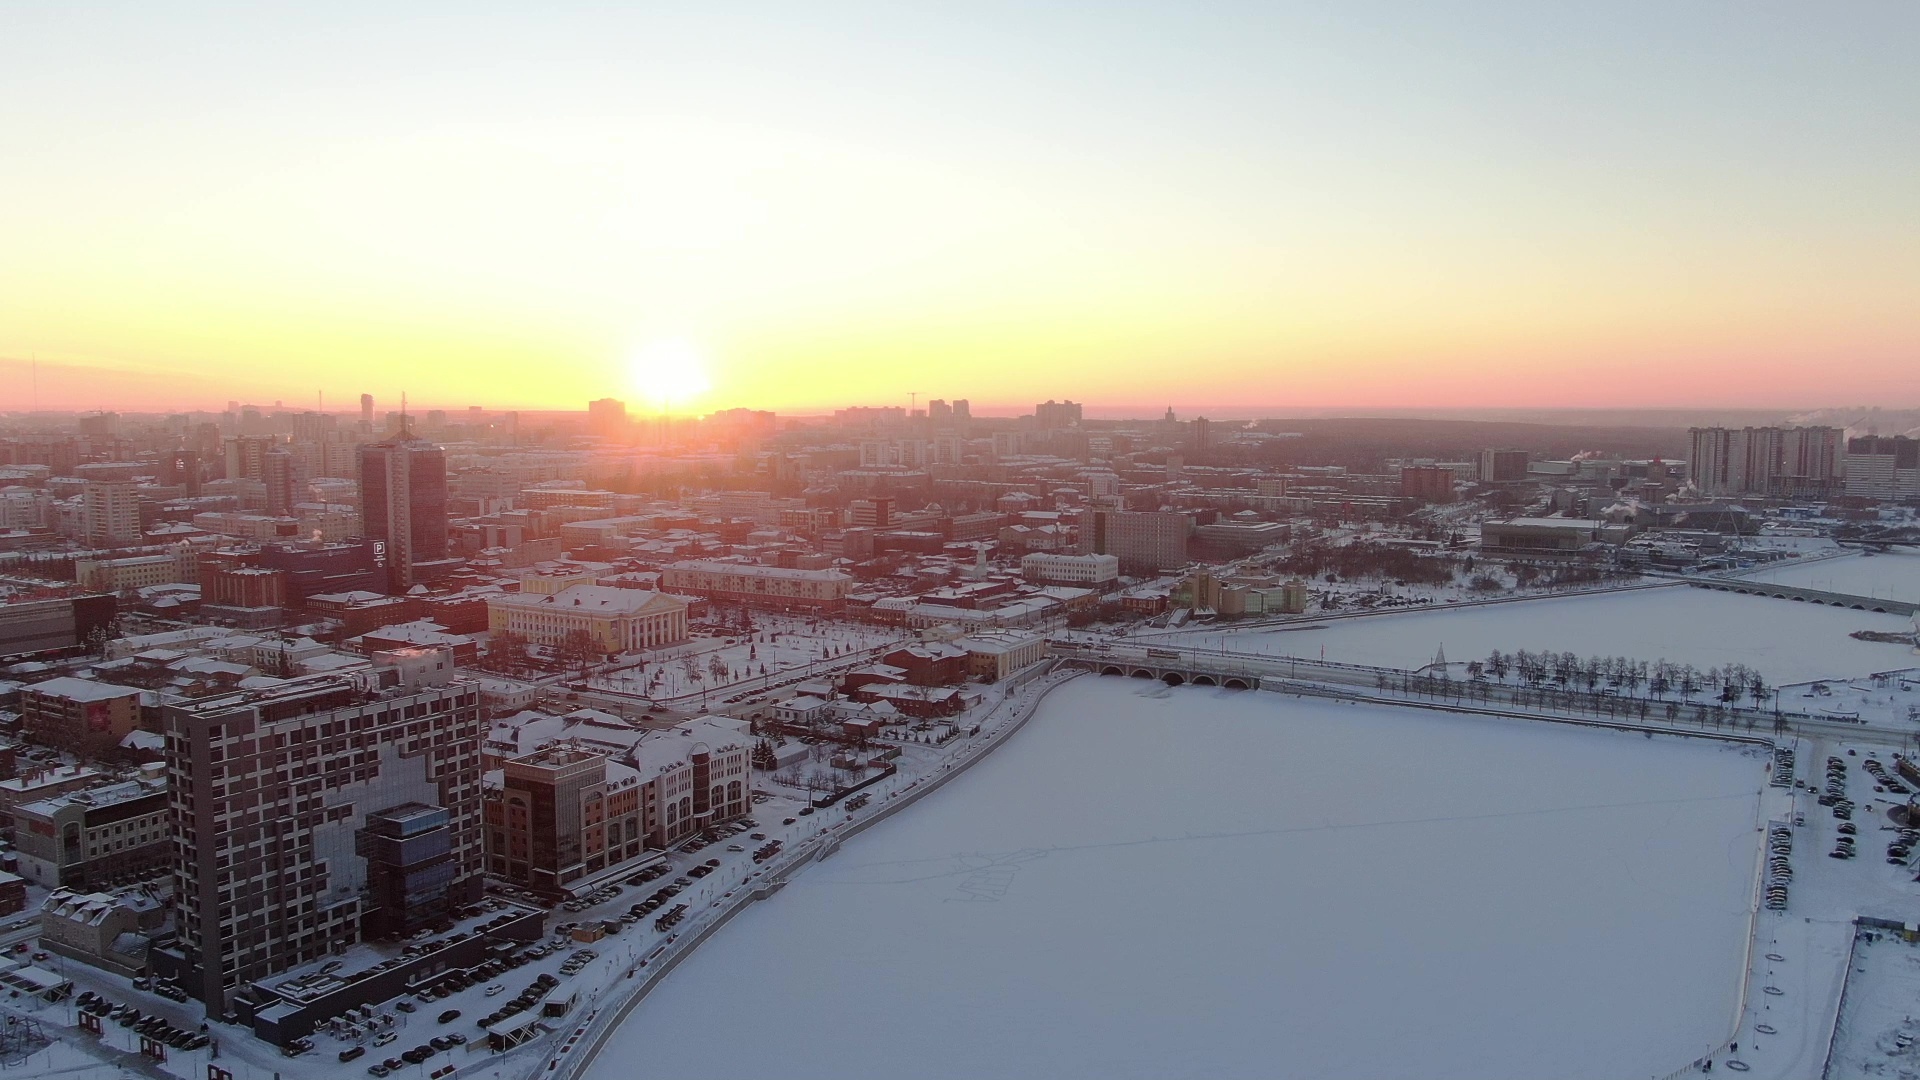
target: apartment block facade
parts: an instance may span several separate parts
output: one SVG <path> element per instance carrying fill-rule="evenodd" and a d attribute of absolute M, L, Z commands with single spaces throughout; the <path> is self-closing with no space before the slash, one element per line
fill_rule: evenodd
<path fill-rule="evenodd" d="M 234 995 L 255 981 L 359 942 L 367 929 L 411 924 L 418 915 L 383 909 L 364 832 L 406 835 L 407 820 L 419 807 L 444 809 L 445 872 L 436 893 L 409 898 L 439 913 L 479 899 L 483 866 L 479 750 L 485 729 L 478 685 L 459 681 L 410 690 L 385 685 L 379 673 L 303 677 L 273 688 L 201 699 L 162 710 L 169 783 L 178 940 L 154 951 L 155 972 L 174 978 L 217 1015 L 232 1007 Z"/>

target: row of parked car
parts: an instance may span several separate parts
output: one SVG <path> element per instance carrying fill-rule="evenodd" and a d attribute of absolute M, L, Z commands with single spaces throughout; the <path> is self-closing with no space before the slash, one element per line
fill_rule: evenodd
<path fill-rule="evenodd" d="M 1773 756 L 1771 784 L 1780 787 L 1792 787 L 1795 768 L 1795 752 L 1790 747 L 1780 746 L 1774 749 Z"/>
<path fill-rule="evenodd" d="M 189 996 L 185 990 L 172 980 L 140 976 L 132 980 L 134 989 L 148 991 L 178 1002 L 185 1002 Z"/>
<path fill-rule="evenodd" d="M 208 1045 L 211 1040 L 205 1032 L 189 1031 L 175 1027 L 163 1018 L 155 1015 L 147 1015 L 134 1006 L 116 1003 L 92 991 L 82 991 L 74 1001 L 80 1009 L 93 1015 L 113 1020 L 122 1027 L 127 1028 L 179 1050 L 196 1050 Z"/>
<path fill-rule="evenodd" d="M 1920 831 L 1912 828 L 1902 828 L 1888 845 L 1887 860 L 1889 864 L 1904 865 L 1912 849 L 1920 838 Z"/>
<path fill-rule="evenodd" d="M 1789 889 L 1792 878 L 1790 859 L 1792 847 L 1792 832 L 1790 827 L 1781 824 L 1770 826 L 1768 840 L 1769 854 L 1766 905 L 1770 910 L 1784 910 L 1787 905 Z"/>
<path fill-rule="evenodd" d="M 560 982 L 552 974 L 542 973 L 535 978 L 519 995 L 503 1004 L 492 1014 L 477 1021 L 483 1029 L 534 1007 Z"/>
<path fill-rule="evenodd" d="M 368 1067 L 367 1072 L 377 1078 L 399 1072 L 409 1065 L 420 1065 L 440 1053 L 450 1050 L 467 1042 L 466 1037 L 456 1032 L 433 1038 L 430 1042 L 406 1050 L 396 1057 L 389 1058 Z M 353 1060 L 364 1053 L 365 1047 L 353 1047 L 341 1052 L 340 1059 L 344 1062 Z"/>
<path fill-rule="evenodd" d="M 1899 796 L 1911 795 L 1912 791 L 1902 780 L 1886 770 L 1885 766 L 1876 759 L 1870 757 L 1863 762 L 1863 768 L 1871 774 L 1877 782 L 1875 790 Z"/>

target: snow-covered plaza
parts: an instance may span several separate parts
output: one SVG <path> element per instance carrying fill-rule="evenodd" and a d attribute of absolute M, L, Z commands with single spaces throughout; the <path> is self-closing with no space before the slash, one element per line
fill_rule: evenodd
<path fill-rule="evenodd" d="M 1766 754 L 1731 744 L 1159 684 L 1086 676 L 1058 689 L 1006 747 L 901 815 L 860 836 L 708 941 L 637 1009 L 588 1073 L 597 1080 L 634 1075 L 988 1077 L 1612 1077 L 1662 1075 L 1716 1048 L 1731 1032 L 1749 934 Z"/>

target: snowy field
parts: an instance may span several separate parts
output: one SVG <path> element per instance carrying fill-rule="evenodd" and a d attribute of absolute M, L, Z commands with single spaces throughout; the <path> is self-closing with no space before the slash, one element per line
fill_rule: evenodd
<path fill-rule="evenodd" d="M 1660 588 L 1453 609 L 1438 608 L 1314 624 L 1318 629 L 1203 632 L 1166 637 L 1166 643 L 1315 658 L 1350 663 L 1416 668 L 1430 662 L 1442 645 L 1450 661 L 1484 659 L 1491 651 L 1544 650 L 1690 663 L 1703 670 L 1736 661 L 1758 670 L 1775 685 L 1821 678 L 1844 678 L 1916 665 L 1911 647 L 1851 639 L 1855 630 L 1911 631 L 1911 621 L 1902 617 L 1679 586 Z"/>
<path fill-rule="evenodd" d="M 1026 731 L 952 784 L 849 844 L 710 940 L 633 1014 L 588 1074 L 595 1080 L 654 1075 L 833 1077 L 1622 1077 L 1666 1074 L 1727 1036 L 1740 981 L 1754 866 L 1762 758 L 1722 745 L 1204 689 L 1085 677 L 1053 693 Z"/>
<path fill-rule="evenodd" d="M 1833 1045 L 1833 1077 L 1920 1078 L 1920 975 L 1920 948 L 1880 933 L 1874 941 L 1862 939 L 1856 948 L 1854 970 L 1849 978 Z"/>
<path fill-rule="evenodd" d="M 1897 548 L 1869 556 L 1854 554 L 1805 563 L 1780 565 L 1741 575 L 1748 579 L 1883 599 L 1920 602 L 1920 550 Z"/>

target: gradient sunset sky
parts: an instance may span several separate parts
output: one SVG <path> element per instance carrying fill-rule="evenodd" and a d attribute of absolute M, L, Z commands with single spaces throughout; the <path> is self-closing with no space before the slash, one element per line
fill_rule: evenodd
<path fill-rule="evenodd" d="M 824 408 L 967 396 L 981 412 L 1065 395 L 1103 406 L 1234 403 L 1274 407 L 1920 404 L 1920 3 L 1534 3 L 548 4 L 84 5 L 0 5 L 0 411 L 30 406 L 27 360 L 38 357 L 41 408 L 217 409 L 230 399 L 348 408 L 362 391 L 427 407 L 570 407 L 606 394 L 641 402 L 702 363 L 709 388 L 678 407 Z"/>

